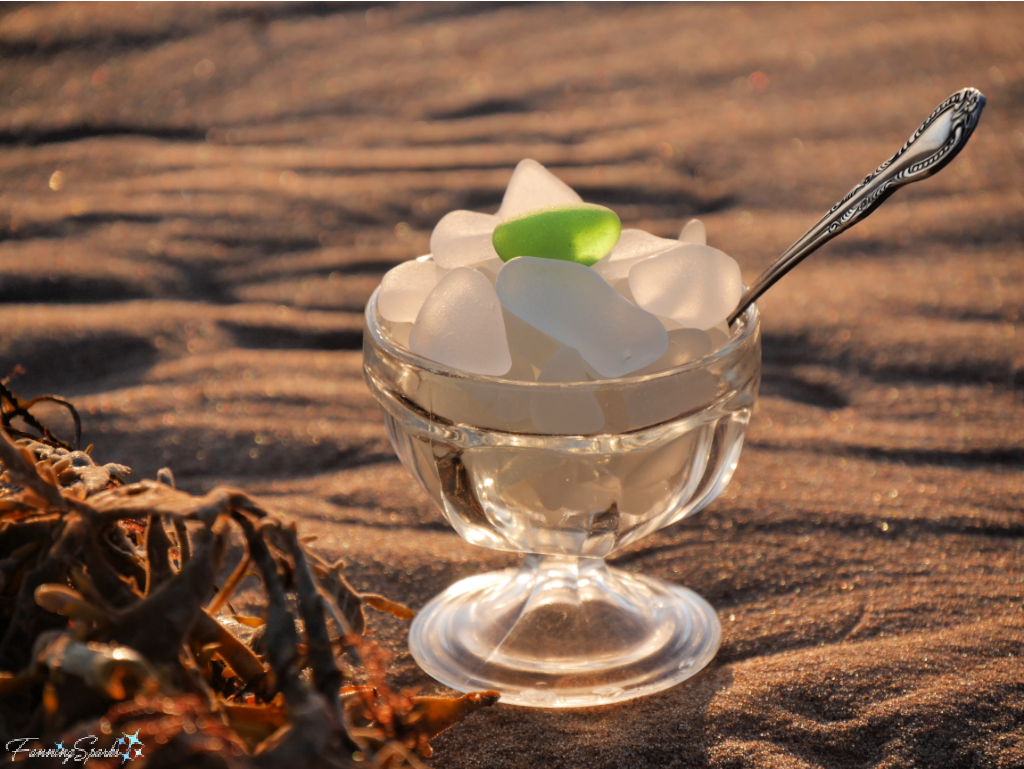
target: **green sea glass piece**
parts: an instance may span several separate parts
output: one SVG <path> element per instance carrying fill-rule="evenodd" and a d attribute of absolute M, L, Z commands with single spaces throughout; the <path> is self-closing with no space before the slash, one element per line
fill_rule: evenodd
<path fill-rule="evenodd" d="M 618 241 L 621 233 L 621 221 L 613 211 L 602 206 L 587 204 L 551 207 L 527 211 L 498 225 L 493 232 L 492 240 L 495 250 L 505 263 L 521 255 L 575 262 L 587 266 L 592 265 L 608 254 Z"/>

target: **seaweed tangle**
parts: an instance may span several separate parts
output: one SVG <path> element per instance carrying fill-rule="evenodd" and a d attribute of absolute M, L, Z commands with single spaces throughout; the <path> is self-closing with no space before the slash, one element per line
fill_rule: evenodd
<path fill-rule="evenodd" d="M 408 620 L 412 611 L 379 595 L 358 593 L 345 579 L 340 564 L 329 564 L 305 547 L 296 527 L 268 511 L 242 490 L 218 487 L 200 498 L 176 489 L 169 469 L 160 471 L 157 481 L 124 482 L 131 469 L 117 464 L 97 465 L 88 451 L 77 451 L 56 437 L 28 412 L 40 399 L 23 403 L 3 386 L 0 453 L 0 740 L 15 759 L 34 758 L 33 766 L 66 766 L 70 750 L 74 764 L 89 752 L 89 767 L 115 767 L 131 757 L 134 767 L 386 767 L 420 767 L 431 754 L 430 739 L 472 711 L 497 702 L 497 692 L 473 693 L 457 698 L 411 696 L 388 686 L 381 652 L 366 637 L 366 605 Z M 258 574 L 267 601 L 261 617 L 237 616 L 230 601 L 247 575 Z M 242 555 L 230 570 L 224 562 L 230 537 L 242 543 Z M 14 415 L 40 434 L 34 436 L 11 428 Z M 71 410 L 79 439 L 77 412 L 67 401 L 48 396 Z"/>

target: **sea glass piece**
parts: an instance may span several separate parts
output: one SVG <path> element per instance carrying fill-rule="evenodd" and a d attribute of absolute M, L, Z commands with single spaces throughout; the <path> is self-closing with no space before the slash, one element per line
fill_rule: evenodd
<path fill-rule="evenodd" d="M 529 431 L 532 427 L 529 411 L 530 393 L 519 387 L 512 386 L 500 387 L 490 382 L 484 383 L 468 380 L 461 383 L 461 387 L 469 397 L 485 409 L 495 419 L 491 422 L 500 429 Z M 533 365 L 513 353 L 511 368 L 503 375 L 504 379 L 526 382 L 536 382 L 536 376 Z"/>
<path fill-rule="evenodd" d="M 657 316 L 668 332 L 678 329 L 685 328 L 673 319 L 662 316 Z M 628 287 L 628 279 L 622 282 L 626 284 L 626 288 L 621 288 L 618 283 L 616 287 L 618 291 L 635 303 L 635 299 L 632 298 L 632 294 Z"/>
<path fill-rule="evenodd" d="M 632 304 L 619 294 L 594 271 L 578 263 L 530 257 L 521 257 L 508 262 L 498 274 L 496 289 L 503 306 L 513 314 L 560 342 L 573 348 L 605 378 L 625 376 L 661 358 L 668 349 L 667 331 L 657 318 Z"/>
<path fill-rule="evenodd" d="M 410 322 L 387 322 L 387 329 L 396 343 L 401 347 L 408 349 L 409 345 L 409 337 L 413 324 Z"/>
<path fill-rule="evenodd" d="M 709 247 L 693 244 L 684 244 L 638 262 L 631 267 L 629 274 L 629 284 L 634 298 L 639 306 L 651 313 L 670 318 L 683 326 L 701 329 L 710 328 L 724 321 L 736 306 L 742 293 L 742 283 L 739 265 L 725 253 Z"/>
<path fill-rule="evenodd" d="M 617 292 L 631 303 L 636 305 L 636 302 L 629 287 L 628 278 L 622 278 L 611 283 L 612 286 Z M 666 328 L 670 328 L 667 325 Z"/>
<path fill-rule="evenodd" d="M 503 315 L 509 347 L 513 357 L 519 356 L 528 362 L 539 371 L 545 366 L 547 362 L 555 353 L 564 348 L 563 344 L 515 315 L 503 307 Z"/>
<path fill-rule="evenodd" d="M 500 221 L 496 216 L 464 210 L 457 210 L 449 213 L 442 218 L 435 227 L 430 237 L 430 247 L 434 259 L 442 268 L 451 269 L 461 266 L 473 265 L 497 257 L 491 242 L 492 231 Z"/>
<path fill-rule="evenodd" d="M 439 272 L 434 262 L 414 260 L 402 263 L 388 271 L 382 279 L 378 303 L 378 310 L 384 319 L 393 322 L 414 322 L 426 298 L 439 282 Z"/>
<path fill-rule="evenodd" d="M 685 224 L 680 233 L 679 238 L 679 242 L 701 245 L 706 245 L 706 229 L 704 223 L 698 219 L 691 219 Z"/>
<path fill-rule="evenodd" d="M 500 304 L 495 290 L 484 275 L 468 267 L 457 267 L 444 276 L 423 303 L 409 337 L 409 347 L 414 353 L 447 366 L 474 374 L 501 376 L 507 373 L 512 365 Z"/>
<path fill-rule="evenodd" d="M 621 235 L 621 223 L 617 215 L 608 208 L 587 204 L 553 207 L 525 212 L 498 225 L 494 230 L 492 238 L 493 246 L 502 260 L 506 262 L 517 257 L 526 256 L 567 261 L 589 266 L 599 261 L 613 249 Z"/>
<path fill-rule="evenodd" d="M 623 229 L 619 240 L 608 254 L 592 266 L 611 285 L 617 281 L 628 277 L 629 269 L 638 261 L 677 246 L 679 242 L 659 237 L 638 229 Z"/>
<path fill-rule="evenodd" d="M 504 265 L 504 262 L 493 251 L 493 247 L 490 246 L 493 257 L 481 262 L 476 263 L 471 266 L 478 271 L 485 275 L 491 284 L 494 285 L 496 280 L 497 274 Z"/>
<path fill-rule="evenodd" d="M 530 159 L 524 159 L 518 163 L 507 186 L 502 203 L 496 215 L 497 219 L 507 219 L 528 210 L 552 206 L 576 205 L 583 202 L 581 197 L 570 187 L 558 178 L 537 161 Z"/>
<path fill-rule="evenodd" d="M 624 515 L 637 516 L 641 522 L 649 518 L 652 510 L 663 509 L 670 504 L 671 494 L 681 487 L 692 490 L 693 468 L 703 469 L 702 457 L 697 454 L 707 430 L 699 428 L 684 434 L 669 442 L 641 451 L 627 458 L 628 464 L 622 468 L 623 478 L 618 510 Z"/>
<path fill-rule="evenodd" d="M 668 331 L 668 349 L 662 358 L 637 372 L 636 375 L 643 375 L 671 369 L 698 360 L 712 352 L 712 341 L 708 332 L 692 328 L 679 328 Z"/>
<path fill-rule="evenodd" d="M 604 426 L 605 417 L 595 395 L 589 392 L 577 392 L 555 388 L 537 388 L 531 392 L 529 408 L 531 420 L 539 433 L 571 435 L 598 433 Z M 587 381 L 586 364 L 578 352 L 570 347 L 563 347 L 559 352 L 555 353 L 540 372 L 537 382 L 571 383 Z"/>
<path fill-rule="evenodd" d="M 533 365 L 526 359 L 513 353 L 511 356 L 512 360 L 512 365 L 510 369 L 503 377 L 512 380 L 526 382 L 533 382 L 537 381 L 537 373 Z"/>
<path fill-rule="evenodd" d="M 724 347 L 731 337 L 731 332 L 727 323 L 723 322 L 705 331 L 711 341 L 712 351 L 716 351 Z"/>
<path fill-rule="evenodd" d="M 672 420 L 690 411 L 698 410 L 714 400 L 716 391 L 716 379 L 704 369 L 698 368 L 692 371 L 683 371 L 677 376 L 656 377 L 646 381 L 641 386 L 624 389 L 623 396 L 631 429 L 637 429 L 644 426 Z"/>

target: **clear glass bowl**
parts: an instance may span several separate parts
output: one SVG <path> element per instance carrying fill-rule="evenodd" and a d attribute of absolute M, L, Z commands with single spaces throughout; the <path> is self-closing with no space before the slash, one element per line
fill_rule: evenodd
<path fill-rule="evenodd" d="M 367 305 L 363 368 L 369 388 L 382 406 L 387 431 L 398 456 L 456 530 L 468 543 L 527 554 L 521 567 L 464 579 L 438 596 L 419 612 L 409 632 L 414 659 L 434 678 L 460 691 L 497 690 L 505 703 L 549 707 L 589 706 L 625 700 L 670 687 L 699 671 L 712 658 L 720 643 L 721 629 L 713 608 L 689 589 L 605 566 L 605 555 L 701 509 L 723 490 L 735 470 L 760 378 L 760 340 L 757 307 L 751 307 L 735 324 L 729 341 L 716 352 L 684 366 L 649 375 L 571 384 L 520 382 L 464 373 L 419 357 L 400 345 L 378 316 L 376 292 Z M 549 426 L 557 413 L 558 434 L 538 429 L 535 422 Z"/>

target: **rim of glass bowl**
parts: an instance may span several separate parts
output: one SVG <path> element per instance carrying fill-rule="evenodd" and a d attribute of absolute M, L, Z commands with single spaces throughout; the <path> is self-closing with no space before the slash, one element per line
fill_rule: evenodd
<path fill-rule="evenodd" d="M 631 385 L 674 376 L 684 372 L 706 368 L 734 354 L 736 350 L 756 335 L 759 325 L 759 314 L 756 303 L 751 305 L 737 321 L 738 327 L 724 346 L 706 356 L 676 367 L 638 376 L 628 376 L 583 382 L 531 382 L 508 379 L 498 376 L 475 374 L 446 366 L 418 355 L 397 343 L 378 321 L 377 304 L 380 287 L 378 286 L 370 297 L 365 310 L 365 328 L 372 336 L 376 344 L 391 356 L 408 365 L 423 369 L 435 375 L 484 383 L 500 384 L 504 387 L 520 387 L 528 389 L 543 388 L 553 390 L 570 388 L 584 390 L 606 388 L 610 385 Z"/>

